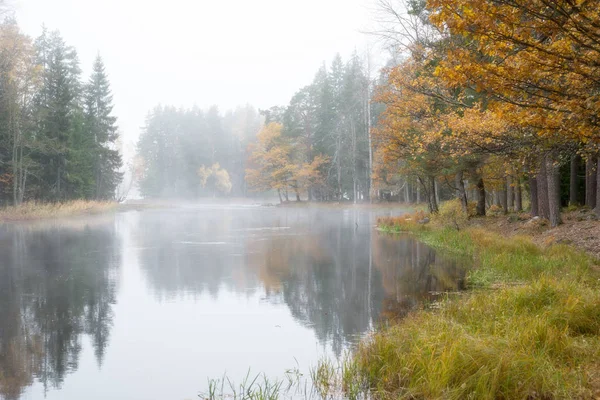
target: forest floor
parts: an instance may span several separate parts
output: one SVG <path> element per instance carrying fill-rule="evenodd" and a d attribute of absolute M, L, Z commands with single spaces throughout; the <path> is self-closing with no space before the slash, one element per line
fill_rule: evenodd
<path fill-rule="evenodd" d="M 116 210 L 119 206 L 118 202 L 100 201 L 75 200 L 61 203 L 49 203 L 29 202 L 16 206 L 5 207 L 0 209 L 0 222 L 12 222 L 38 220 L 71 216 L 90 215 L 99 214 Z"/>
<path fill-rule="evenodd" d="M 563 223 L 555 228 L 551 228 L 547 220 L 532 219 L 526 214 L 518 214 L 491 216 L 483 218 L 472 218 L 468 226 L 485 228 L 507 237 L 520 235 L 529 236 L 538 246 L 547 247 L 554 244 L 567 244 L 585 252 L 597 259 L 600 260 L 600 222 L 594 212 L 586 208 L 581 208 L 576 210 L 566 211 L 562 214 Z"/>

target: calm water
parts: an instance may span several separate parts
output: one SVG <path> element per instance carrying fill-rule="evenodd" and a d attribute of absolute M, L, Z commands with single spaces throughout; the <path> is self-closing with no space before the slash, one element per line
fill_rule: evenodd
<path fill-rule="evenodd" d="M 296 367 L 305 370 L 323 356 L 338 357 L 364 334 L 386 320 L 402 316 L 422 302 L 434 299 L 437 293 L 460 288 L 462 279 L 461 264 L 405 236 L 397 240 L 373 230 L 377 212 L 353 209 L 341 210 L 198 206 L 171 210 L 132 211 L 109 216 L 0 227 L 0 398 L 81 400 L 100 399 L 193 399 L 206 388 L 207 378 L 227 375 L 238 381 L 251 369 L 279 378 L 286 369 Z"/>

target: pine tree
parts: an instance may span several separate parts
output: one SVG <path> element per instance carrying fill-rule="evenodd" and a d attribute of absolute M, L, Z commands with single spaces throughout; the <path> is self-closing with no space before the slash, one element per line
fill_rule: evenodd
<path fill-rule="evenodd" d="M 122 164 L 121 157 L 115 145 L 118 135 L 116 123 L 116 118 L 112 115 L 113 107 L 110 86 L 102 59 L 99 55 L 95 61 L 91 78 L 85 88 L 85 112 L 86 130 L 91 139 L 93 146 L 94 181 L 95 185 L 94 194 L 95 199 L 110 199 L 114 198 L 116 188 L 122 178 L 120 170 Z"/>

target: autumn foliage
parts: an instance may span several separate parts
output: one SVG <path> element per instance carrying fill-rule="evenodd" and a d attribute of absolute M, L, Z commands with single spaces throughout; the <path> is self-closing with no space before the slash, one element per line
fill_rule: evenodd
<path fill-rule="evenodd" d="M 447 183 L 461 200 L 466 214 L 469 195 L 477 199 L 477 214 L 484 215 L 487 208 L 494 204 L 506 211 L 522 211 L 526 189 L 533 214 L 549 219 L 554 227 L 560 223 L 560 210 L 566 203 L 583 204 L 583 196 L 578 193 L 579 177 L 583 159 L 587 163 L 585 204 L 596 207 L 597 157 L 600 140 L 600 4 L 596 1 L 548 0 L 429 0 L 404 2 L 404 10 L 393 14 L 392 2 L 384 2 L 403 28 L 397 39 L 403 58 L 385 72 L 386 79 L 380 87 L 376 100 L 386 106 L 373 133 L 376 148 L 375 178 L 381 188 L 389 177 L 399 173 L 422 188 L 431 212 L 439 211 L 434 190 L 442 182 Z M 561 194 L 561 180 L 570 163 L 571 170 L 568 202 Z"/>

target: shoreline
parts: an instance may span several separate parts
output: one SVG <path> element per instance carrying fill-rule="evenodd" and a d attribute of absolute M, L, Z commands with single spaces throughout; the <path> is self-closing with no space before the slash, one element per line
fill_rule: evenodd
<path fill-rule="evenodd" d="M 16 206 L 10 206 L 0 209 L 0 223 L 13 223 L 53 219 L 60 218 L 102 214 L 104 213 L 117 211 L 120 205 L 116 202 L 106 201 L 97 201 L 76 200 L 72 201 L 55 203 L 47 203 L 29 202 Z"/>
<path fill-rule="evenodd" d="M 520 234 L 509 236 L 496 232 L 489 226 L 495 221 L 488 221 L 480 226 L 469 225 L 459 230 L 441 225 L 416 223 L 419 218 L 381 218 L 377 227 L 387 233 L 411 233 L 419 240 L 434 248 L 472 257 L 476 264 L 466 272 L 468 290 L 460 296 L 449 296 L 437 310 L 418 310 L 396 324 L 377 331 L 373 336 L 361 343 L 351 358 L 354 379 L 360 381 L 373 392 L 400 398 L 593 398 L 600 395 L 600 369 L 596 361 L 600 358 L 600 278 L 597 260 L 583 250 L 564 243 L 553 242 L 543 247 L 531 236 Z"/>

